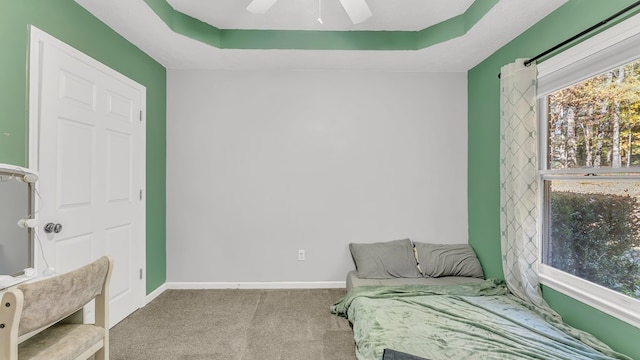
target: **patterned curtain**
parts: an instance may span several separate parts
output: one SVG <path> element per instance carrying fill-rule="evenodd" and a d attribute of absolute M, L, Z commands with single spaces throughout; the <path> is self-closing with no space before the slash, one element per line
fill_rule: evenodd
<path fill-rule="evenodd" d="M 536 106 L 536 86 L 537 68 L 535 64 L 524 66 L 525 59 L 517 59 L 516 62 L 503 66 L 501 70 L 501 116 L 500 163 L 501 237 L 502 259 L 505 279 L 511 292 L 520 298 L 531 302 L 537 305 L 546 307 L 540 291 L 536 266 L 539 254 L 537 225 L 538 211 L 538 186 L 537 173 L 538 169 L 537 152 L 538 148 Z"/>

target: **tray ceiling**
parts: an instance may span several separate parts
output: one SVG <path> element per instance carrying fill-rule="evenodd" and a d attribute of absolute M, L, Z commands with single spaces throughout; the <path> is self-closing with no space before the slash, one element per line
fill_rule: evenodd
<path fill-rule="evenodd" d="M 252 0 L 109 0 L 74 0 L 120 34 L 166 67 L 172 69 L 280 70 L 337 70 L 465 72 L 567 1 L 563 0 L 532 1 L 528 0 L 366 0 L 374 16 L 361 24 L 353 25 L 338 0 L 321 0 L 323 24 L 317 23 L 319 0 L 278 0 L 266 14 L 251 14 L 245 8 Z M 524 58 L 535 54 L 523 54 Z"/>

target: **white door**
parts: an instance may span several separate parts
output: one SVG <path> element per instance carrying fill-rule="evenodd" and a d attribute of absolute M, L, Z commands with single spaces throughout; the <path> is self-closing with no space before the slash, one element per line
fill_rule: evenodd
<path fill-rule="evenodd" d="M 143 278 L 145 237 L 144 229 L 145 219 L 143 193 L 145 162 L 144 142 L 145 126 L 142 118 L 145 94 L 144 87 L 42 32 L 32 27 L 32 43 L 31 86 L 38 88 L 30 91 L 31 112 L 36 111 L 37 128 L 30 133 L 37 138 L 37 161 L 37 168 L 39 172 L 38 229 L 39 244 L 42 248 L 38 269 L 44 272 L 64 273 L 88 263 L 105 254 L 114 258 L 114 268 L 110 285 L 110 322 L 112 326 L 143 305 L 146 290 Z M 53 224 L 47 230 L 45 224 Z"/>

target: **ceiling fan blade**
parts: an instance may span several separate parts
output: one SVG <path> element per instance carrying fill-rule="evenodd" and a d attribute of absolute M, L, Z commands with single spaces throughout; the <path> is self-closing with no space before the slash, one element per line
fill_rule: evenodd
<path fill-rule="evenodd" d="M 254 0 L 248 5 L 247 10 L 250 12 L 256 14 L 263 14 L 267 12 L 273 5 L 277 0 Z"/>
<path fill-rule="evenodd" d="M 353 23 L 356 24 L 363 22 L 373 15 L 367 4 L 365 0 L 340 0 L 340 2 Z"/>

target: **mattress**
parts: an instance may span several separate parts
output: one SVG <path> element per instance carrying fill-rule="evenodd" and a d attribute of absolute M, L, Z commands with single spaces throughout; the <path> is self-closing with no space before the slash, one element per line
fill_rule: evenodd
<path fill-rule="evenodd" d="M 354 339 L 356 343 L 356 356 L 358 360 L 378 360 L 382 358 L 385 348 L 427 359 L 574 360 L 608 360 L 619 359 L 632 360 L 627 356 L 616 352 L 591 335 L 564 324 L 557 314 L 534 306 L 511 295 L 503 281 L 494 279 L 453 285 L 441 285 L 359 286 L 350 290 L 344 298 L 330 308 L 332 313 L 347 318 L 353 325 Z"/>
<path fill-rule="evenodd" d="M 482 282 L 485 280 L 478 278 L 454 276 L 450 276 L 434 278 L 428 277 L 404 278 L 374 279 L 365 279 L 359 278 L 356 270 L 352 270 L 347 274 L 346 283 L 347 290 L 350 290 L 356 287 L 365 286 L 381 286 L 418 285 L 455 285 L 476 282 Z"/>

